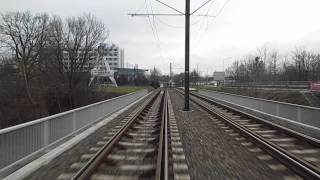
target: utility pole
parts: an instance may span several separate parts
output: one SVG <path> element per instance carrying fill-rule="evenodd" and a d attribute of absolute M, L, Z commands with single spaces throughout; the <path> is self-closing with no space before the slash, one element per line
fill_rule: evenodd
<path fill-rule="evenodd" d="M 190 0 L 186 0 L 185 13 L 184 13 L 169 5 L 159 0 L 154 0 L 161 4 L 179 13 L 177 14 L 147 14 L 149 13 L 143 14 L 136 14 L 138 13 L 133 14 L 129 14 L 129 15 L 134 16 L 147 16 L 145 17 L 154 16 L 185 16 L 185 84 L 185 105 L 183 110 L 185 111 L 189 111 L 190 110 L 189 103 L 189 87 L 190 87 L 189 83 L 190 73 L 189 69 L 190 47 L 190 15 L 192 15 L 200 9 L 206 5 L 213 0 L 208 0 L 200 6 L 197 8 L 191 13 L 190 12 Z M 211 16 L 205 15 L 197 15 L 200 16 L 205 16 L 209 17 Z"/>
<path fill-rule="evenodd" d="M 199 65 L 198 63 L 197 66 L 197 71 L 196 82 L 197 88 L 199 83 L 200 78 L 199 67 L 198 69 Z"/>
<path fill-rule="evenodd" d="M 172 64 L 170 61 L 170 67 L 169 80 L 169 86 L 171 89 L 172 85 Z"/>
<path fill-rule="evenodd" d="M 190 0 L 186 0 L 185 20 L 185 104 L 184 111 L 188 111 L 190 110 L 189 103 L 189 64 L 190 46 Z"/>

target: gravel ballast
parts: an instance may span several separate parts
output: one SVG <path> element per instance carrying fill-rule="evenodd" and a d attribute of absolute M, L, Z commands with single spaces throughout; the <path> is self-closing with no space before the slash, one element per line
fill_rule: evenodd
<path fill-rule="evenodd" d="M 178 94 L 176 90 L 171 90 L 170 95 L 173 106 L 178 127 L 185 153 L 191 179 L 269 179 L 284 179 L 284 177 L 292 177 L 292 172 L 285 168 L 281 170 L 280 166 L 274 166 L 275 171 L 271 167 L 272 163 L 279 165 L 279 162 L 272 158 L 271 160 L 266 161 L 260 160 L 257 156 L 266 156 L 265 152 L 250 152 L 247 147 L 241 144 L 249 141 L 240 141 L 235 139 L 237 138 L 232 136 L 214 122 L 214 118 L 212 117 L 206 112 L 202 110 L 198 106 L 191 102 L 190 103 L 191 112 L 183 112 L 184 102 L 182 95 Z M 252 149 L 256 148 L 253 144 Z"/>

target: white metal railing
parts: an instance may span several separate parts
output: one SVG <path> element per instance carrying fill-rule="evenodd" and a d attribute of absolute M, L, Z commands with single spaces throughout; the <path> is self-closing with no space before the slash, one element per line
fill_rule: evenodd
<path fill-rule="evenodd" d="M 0 130 L 0 171 L 11 164 L 27 157 L 77 132 L 102 119 L 108 115 L 128 105 L 143 96 L 147 94 L 147 90 L 143 90 L 138 92 L 128 94 L 82 107 L 72 110 L 36 120 Z"/>
<path fill-rule="evenodd" d="M 208 96 L 224 101 L 238 105 L 268 114 L 278 117 L 283 118 L 297 122 L 306 125 L 317 128 L 320 128 L 320 123 L 319 119 L 320 115 L 320 108 L 306 106 L 282 102 L 263 99 L 226 93 L 221 92 L 204 90 L 199 91 L 200 94 Z"/>

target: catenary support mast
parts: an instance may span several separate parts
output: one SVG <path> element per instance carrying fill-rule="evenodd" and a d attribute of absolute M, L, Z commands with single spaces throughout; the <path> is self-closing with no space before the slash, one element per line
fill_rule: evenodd
<path fill-rule="evenodd" d="M 189 80 L 189 64 L 190 46 L 190 0 L 186 0 L 186 4 L 185 21 L 185 90 L 185 102 L 184 111 L 188 111 L 190 110 L 189 103 L 189 85 L 190 87 Z"/>
<path fill-rule="evenodd" d="M 154 16 L 185 16 L 185 84 L 184 90 L 185 88 L 185 102 L 184 111 L 188 111 L 190 110 L 189 103 L 189 86 L 190 88 L 189 79 L 190 73 L 189 69 L 190 51 L 190 15 L 192 15 L 211 1 L 213 0 L 208 0 L 194 11 L 190 14 L 190 0 L 186 0 L 186 8 L 185 13 L 184 13 L 169 5 L 159 0 L 154 0 L 177 12 L 179 14 L 140 14 L 134 13 L 136 14 L 130 14 L 128 15 L 135 16 L 147 16 L 145 17 Z M 200 15 L 202 16 L 206 16 L 210 17 L 207 15 Z"/>

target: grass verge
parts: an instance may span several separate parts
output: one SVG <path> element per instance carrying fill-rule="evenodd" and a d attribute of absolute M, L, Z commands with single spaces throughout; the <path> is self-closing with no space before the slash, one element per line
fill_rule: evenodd
<path fill-rule="evenodd" d="M 125 94 L 134 92 L 139 91 L 144 89 L 148 89 L 148 91 L 152 91 L 153 89 L 152 87 L 146 86 L 148 87 L 142 86 L 117 86 L 119 87 L 104 85 L 102 85 L 96 88 L 98 89 L 96 90 L 101 91 L 107 93 L 116 93 Z"/>

